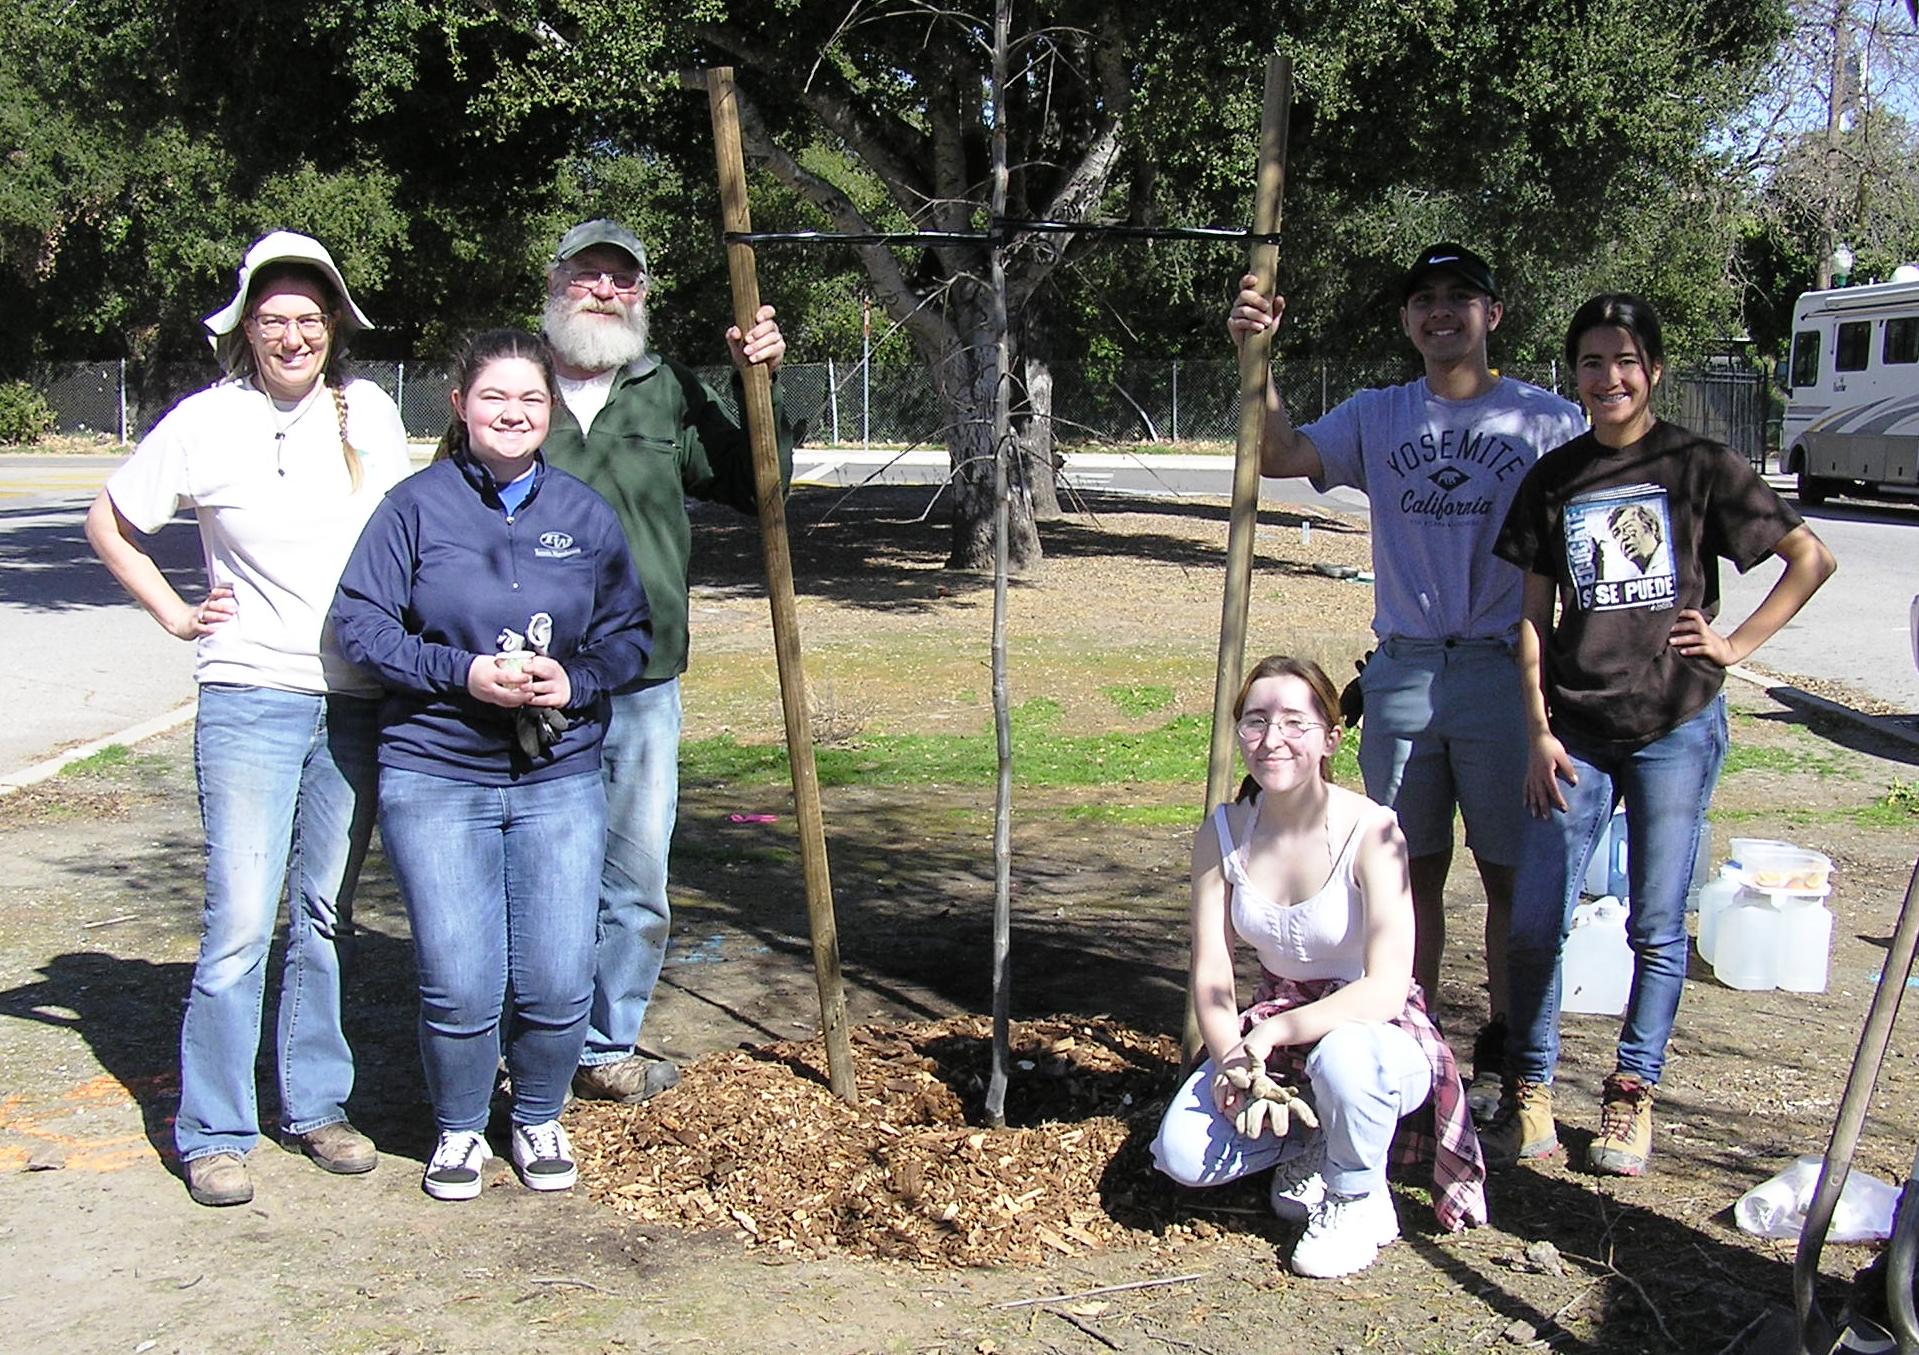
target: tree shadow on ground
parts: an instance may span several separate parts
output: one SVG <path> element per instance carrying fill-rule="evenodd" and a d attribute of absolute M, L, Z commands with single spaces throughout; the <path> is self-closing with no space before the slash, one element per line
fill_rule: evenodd
<path fill-rule="evenodd" d="M 1919 742 L 1913 738 L 1913 716 L 1865 716 L 1835 702 L 1792 686 L 1772 685 L 1765 688 L 1767 695 L 1789 709 L 1782 712 L 1760 714 L 1751 718 L 1780 725 L 1803 728 L 1822 739 L 1842 747 L 1877 758 L 1919 766 Z"/>
<path fill-rule="evenodd" d="M 797 488 L 787 503 L 787 517 L 796 591 L 803 595 L 883 611 L 924 611 L 951 597 L 989 599 L 993 585 L 990 574 L 946 570 L 951 531 L 937 507 L 928 516 L 929 490 L 885 485 L 850 496 L 843 490 Z M 1096 511 L 1039 524 L 1044 553 L 1052 559 L 1136 559 L 1187 568 L 1224 571 L 1228 508 L 1214 501 L 1175 501 L 1139 496 L 1104 494 L 1087 499 Z M 692 506 L 696 542 L 693 559 L 693 581 L 732 595 L 757 596 L 764 591 L 764 568 L 758 521 L 711 504 Z M 1362 534 L 1364 529 L 1310 509 L 1261 508 L 1258 521 L 1263 528 L 1296 528 L 1306 522 L 1331 533 Z M 1203 536 L 1102 525 L 1102 515 L 1141 514 L 1218 526 Z M 1255 572 L 1292 575 L 1311 574 L 1311 564 L 1286 558 L 1262 544 L 1255 552 Z"/>
<path fill-rule="evenodd" d="M 0 605 L 22 606 L 36 611 L 57 612 L 131 605 L 125 591 L 94 555 L 78 517 L 14 528 L 0 536 Z M 204 590 L 205 570 L 197 527 L 192 521 L 175 520 L 141 541 L 171 585 L 185 597 L 196 597 Z M 45 509 L 31 513 L 34 517 L 46 516 Z"/>
<path fill-rule="evenodd" d="M 172 1124 L 179 1105 L 179 1031 L 194 968 L 190 961 L 156 962 L 140 955 L 105 948 L 62 952 L 38 964 L 39 978 L 0 992 L 0 1017 L 69 1030 L 84 1042 L 101 1069 L 120 1083 L 139 1107 L 146 1137 L 159 1156 L 177 1171 Z M 348 1107 L 350 1117 L 382 1146 L 427 1152 L 433 1139 L 413 1032 L 417 1004 L 411 944 L 382 861 L 373 860 L 366 873 L 351 936 L 343 945 L 346 992 L 345 1027 L 355 1058 L 355 1088 Z M 128 950 L 158 932 L 196 935 L 201 907 L 199 845 L 158 845 L 150 856 L 128 862 L 107 861 L 71 869 L 83 883 L 121 890 L 143 911 L 140 930 L 127 932 Z M 275 1035 L 284 950 L 284 910 L 268 957 L 260 1042 L 255 1061 L 256 1097 L 263 1140 L 276 1140 L 278 1102 Z"/>

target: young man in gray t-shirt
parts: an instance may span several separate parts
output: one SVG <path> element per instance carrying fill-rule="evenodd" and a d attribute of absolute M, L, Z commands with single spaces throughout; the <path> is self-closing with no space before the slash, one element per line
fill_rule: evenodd
<path fill-rule="evenodd" d="M 1522 588 L 1521 574 L 1491 551 L 1517 486 L 1540 455 L 1585 431 L 1578 407 L 1544 390 L 1491 371 L 1486 340 L 1504 313 L 1492 270 L 1477 254 L 1446 242 L 1425 249 L 1402 278 L 1399 324 L 1425 363 L 1425 376 L 1401 386 L 1361 391 L 1309 425 L 1296 427 L 1269 376 L 1260 459 L 1263 476 L 1308 478 L 1317 490 L 1348 484 L 1367 493 L 1371 505 L 1378 647 L 1361 675 L 1365 717 L 1360 759 L 1368 795 L 1395 808 L 1408 844 L 1417 933 L 1415 976 L 1434 1004 L 1445 938 L 1444 887 L 1451 863 L 1455 805 L 1463 816 L 1488 903 L 1485 940 L 1492 1020 L 1476 1046 L 1472 1101 L 1476 1117 L 1490 1114 L 1497 1101 L 1506 1007 L 1505 952 L 1528 747 L 1514 646 Z M 1247 276 L 1227 322 L 1235 342 L 1280 323 L 1285 298 L 1265 298 Z"/>

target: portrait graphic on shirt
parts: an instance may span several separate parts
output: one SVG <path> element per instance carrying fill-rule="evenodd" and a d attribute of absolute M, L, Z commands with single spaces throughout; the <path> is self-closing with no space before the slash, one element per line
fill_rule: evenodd
<path fill-rule="evenodd" d="M 1566 556 L 1580 610 L 1668 609 L 1676 604 L 1677 584 L 1669 507 L 1665 489 L 1651 484 L 1635 484 L 1577 496 L 1568 503 L 1564 517 Z"/>

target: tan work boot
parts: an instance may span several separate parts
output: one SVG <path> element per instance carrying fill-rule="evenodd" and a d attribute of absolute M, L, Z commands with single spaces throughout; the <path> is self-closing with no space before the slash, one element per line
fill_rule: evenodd
<path fill-rule="evenodd" d="M 301 1151 L 324 1170 L 337 1174 L 361 1174 L 372 1170 L 378 1164 L 377 1152 L 372 1141 L 346 1121 L 339 1121 L 304 1133 L 291 1136 Z"/>
<path fill-rule="evenodd" d="M 1543 1158 L 1557 1153 L 1559 1146 L 1552 1110 L 1552 1090 L 1549 1084 L 1509 1078 L 1499 1108 L 1492 1121 L 1478 1136 L 1487 1167 L 1495 1169 L 1510 1167 L 1520 1160 Z"/>
<path fill-rule="evenodd" d="M 244 1158 L 235 1153 L 217 1153 L 190 1160 L 183 1165 L 190 1197 L 200 1204 L 215 1207 L 239 1205 L 251 1201 L 254 1193 Z"/>
<path fill-rule="evenodd" d="M 578 1099 L 610 1101 L 631 1104 L 642 1102 L 678 1083 L 681 1078 L 677 1069 L 670 1061 L 649 1059 L 636 1054 L 615 1062 L 579 1067 L 572 1080 L 571 1091 Z"/>
<path fill-rule="evenodd" d="M 1644 1173 L 1652 1148 L 1654 1085 L 1634 1076 L 1616 1072 L 1604 1079 L 1600 1131 L 1590 1145 L 1588 1163 L 1593 1172 L 1638 1177 Z"/>

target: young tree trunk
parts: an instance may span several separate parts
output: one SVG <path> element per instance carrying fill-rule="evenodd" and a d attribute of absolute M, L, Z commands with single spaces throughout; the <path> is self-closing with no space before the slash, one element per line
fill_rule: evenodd
<path fill-rule="evenodd" d="M 1053 377 L 1049 363 L 1029 356 L 1024 361 L 1024 401 L 1017 411 L 1016 434 L 1022 475 L 1031 495 L 1036 520 L 1051 521 L 1063 517 L 1057 486 L 1059 459 L 1056 452 L 1053 419 Z"/>

